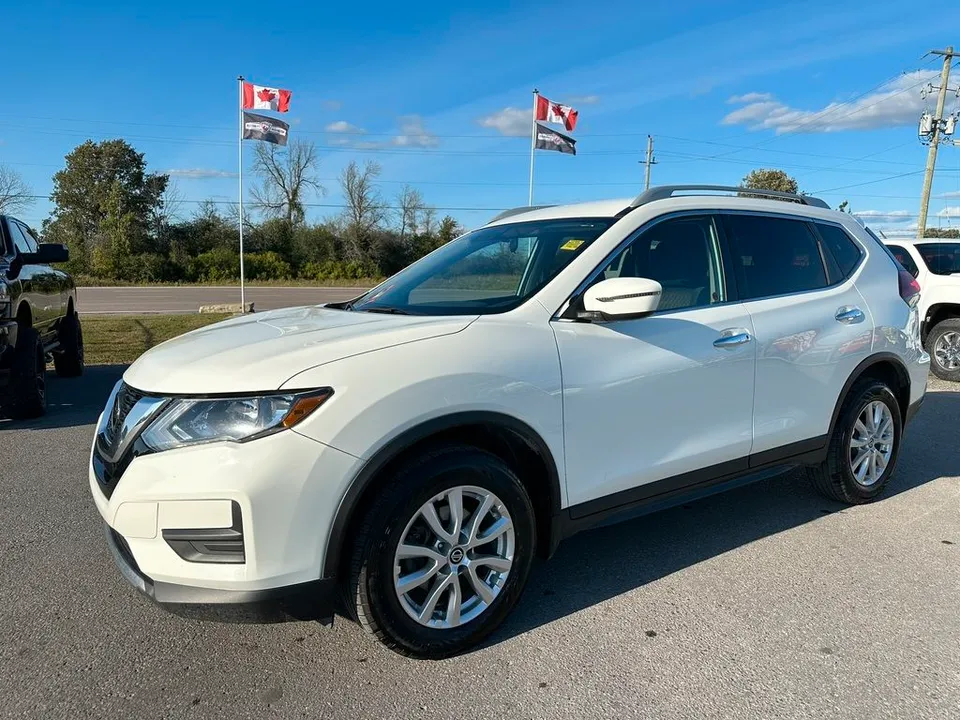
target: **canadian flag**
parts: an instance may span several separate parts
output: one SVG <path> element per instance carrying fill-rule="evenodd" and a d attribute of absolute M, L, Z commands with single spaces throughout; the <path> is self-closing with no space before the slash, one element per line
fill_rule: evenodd
<path fill-rule="evenodd" d="M 290 90 L 261 86 L 243 81 L 243 94 L 242 109 L 270 110 L 280 112 L 288 112 L 290 100 L 292 94 Z"/>
<path fill-rule="evenodd" d="M 570 106 L 552 102 L 538 93 L 536 100 L 536 120 L 549 122 L 564 125 L 565 129 L 569 131 L 574 131 L 578 117 L 578 111 Z"/>

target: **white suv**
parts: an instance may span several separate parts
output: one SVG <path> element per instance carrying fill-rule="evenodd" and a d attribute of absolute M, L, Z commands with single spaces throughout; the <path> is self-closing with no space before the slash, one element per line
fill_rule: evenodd
<path fill-rule="evenodd" d="M 339 609 L 399 653 L 435 659 L 470 648 L 499 624 L 517 602 L 536 554 L 548 558 L 563 538 L 602 521 L 621 519 L 799 466 L 808 467 L 816 488 L 842 503 L 866 503 L 881 494 L 896 466 L 903 428 L 924 399 L 930 359 L 920 344 L 916 283 L 855 219 L 809 197 L 704 186 L 657 187 L 634 199 L 510 211 L 447 244 L 351 302 L 281 310 L 231 319 L 163 343 L 129 366 L 102 414 L 91 453 L 89 483 L 116 561 L 126 579 L 158 602 L 181 605 L 282 600 L 327 619 Z"/>
<path fill-rule="evenodd" d="M 913 241 L 886 241 L 887 245 L 901 265 L 916 278 L 921 288 L 921 298 L 918 307 L 921 319 L 921 336 L 932 359 L 931 368 L 936 376 L 945 380 L 960 382 L 960 240 L 938 239 L 924 239 Z"/>

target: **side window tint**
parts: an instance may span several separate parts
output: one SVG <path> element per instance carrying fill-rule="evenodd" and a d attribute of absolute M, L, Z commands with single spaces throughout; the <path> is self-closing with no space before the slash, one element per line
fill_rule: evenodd
<path fill-rule="evenodd" d="M 918 244 L 916 247 L 931 272 L 940 275 L 949 275 L 960 272 L 960 243 L 942 242 L 944 243 L 928 243 Z"/>
<path fill-rule="evenodd" d="M 27 227 L 23 224 L 19 224 L 20 230 L 31 252 L 37 252 L 39 248 L 39 243 Z"/>
<path fill-rule="evenodd" d="M 919 274 L 919 269 L 909 252 L 902 246 L 892 244 L 887 246 L 896 260 L 905 269 L 916 278 Z"/>
<path fill-rule="evenodd" d="M 859 262 L 862 253 L 860 248 L 841 227 L 832 225 L 817 223 L 816 227 L 822 238 L 827 250 L 833 257 L 839 268 L 842 278 L 848 278 Z"/>
<path fill-rule="evenodd" d="M 642 277 L 659 281 L 663 290 L 658 310 L 675 310 L 709 305 L 726 299 L 720 266 L 716 228 L 710 216 L 699 216 L 668 219 L 655 225 L 642 233 L 605 268 L 598 280 L 616 277 Z"/>
<path fill-rule="evenodd" d="M 738 277 L 740 296 L 742 300 L 797 293 L 826 287 L 828 283 L 817 240 L 804 221 L 775 217 L 730 214 L 724 216 L 724 223 L 732 246 L 733 264 Z"/>
<path fill-rule="evenodd" d="M 7 225 L 8 231 L 11 237 L 14 246 L 19 253 L 30 253 L 32 251 L 27 240 L 21 232 L 18 224 L 8 220 Z"/>

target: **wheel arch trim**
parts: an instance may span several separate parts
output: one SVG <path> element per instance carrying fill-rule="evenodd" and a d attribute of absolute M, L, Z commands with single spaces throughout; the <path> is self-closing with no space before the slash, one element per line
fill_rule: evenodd
<path fill-rule="evenodd" d="M 899 408 L 904 419 L 909 405 L 911 381 L 909 371 L 901 358 L 893 353 L 881 352 L 869 356 L 856 366 L 846 381 L 842 389 L 832 415 L 827 437 L 832 438 L 842 408 L 845 403 L 854 384 L 871 368 L 883 363 L 891 364 L 897 373 L 902 384 L 902 390 L 906 390 L 907 406 Z M 898 403 L 902 400 L 898 396 Z"/>
<path fill-rule="evenodd" d="M 547 470 L 547 480 L 550 491 L 550 533 L 561 508 L 561 483 L 556 458 L 540 434 L 525 422 L 507 414 L 491 411 L 463 411 L 431 419 L 409 428 L 390 440 L 367 460 L 355 475 L 341 498 L 328 534 L 323 559 L 322 576 L 333 577 L 340 564 L 347 539 L 346 534 L 359 508 L 359 501 L 384 468 L 404 452 L 420 442 L 445 431 L 475 425 L 492 425 L 511 431 L 531 446 L 534 451 L 542 457 Z"/>

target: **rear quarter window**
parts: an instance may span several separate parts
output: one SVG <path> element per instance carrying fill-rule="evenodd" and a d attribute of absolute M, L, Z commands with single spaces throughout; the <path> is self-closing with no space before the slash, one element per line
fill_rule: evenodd
<path fill-rule="evenodd" d="M 862 251 L 859 245 L 841 228 L 835 225 L 816 223 L 816 227 L 828 252 L 832 255 L 840 271 L 842 278 L 847 279 L 857 266 L 862 256 Z"/>

